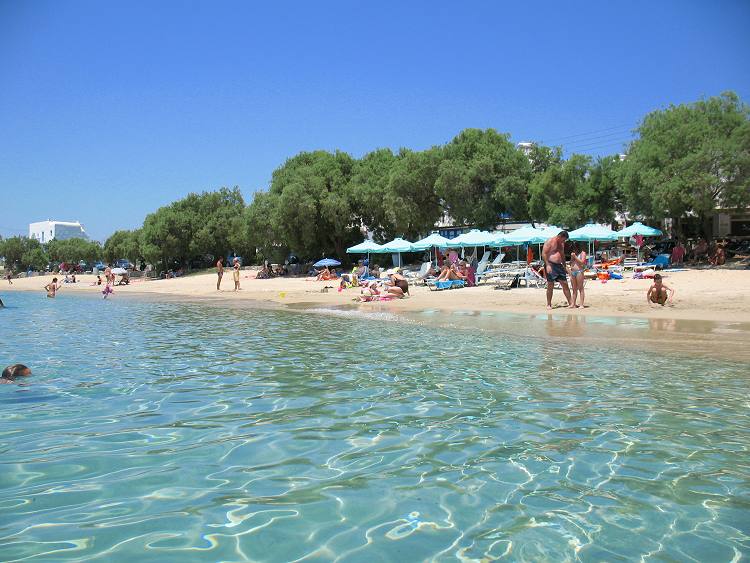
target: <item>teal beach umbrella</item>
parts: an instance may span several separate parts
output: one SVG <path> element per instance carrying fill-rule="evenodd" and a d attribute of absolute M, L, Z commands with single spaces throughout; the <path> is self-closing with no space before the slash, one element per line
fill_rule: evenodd
<path fill-rule="evenodd" d="M 380 253 L 389 253 L 398 254 L 398 266 L 401 267 L 401 252 L 412 252 L 412 243 L 401 238 L 397 238 L 389 242 L 385 243 L 381 246 Z"/>

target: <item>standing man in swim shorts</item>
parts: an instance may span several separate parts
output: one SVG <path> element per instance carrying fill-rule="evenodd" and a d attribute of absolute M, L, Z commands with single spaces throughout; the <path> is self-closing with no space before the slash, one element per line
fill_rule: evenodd
<path fill-rule="evenodd" d="M 552 309 L 552 299 L 555 283 L 559 281 L 562 286 L 563 292 L 568 302 L 568 307 L 572 308 L 571 294 L 567 281 L 567 273 L 565 263 L 565 251 L 564 246 L 569 237 L 568 232 L 564 230 L 555 236 L 546 241 L 543 246 L 542 255 L 545 265 L 545 270 L 547 281 L 547 289 L 546 293 L 547 305 L 547 309 Z"/>
<path fill-rule="evenodd" d="M 224 270 L 223 265 L 223 261 L 220 257 L 216 262 L 217 278 L 217 291 L 221 290 L 220 289 L 220 285 L 222 280 Z"/>

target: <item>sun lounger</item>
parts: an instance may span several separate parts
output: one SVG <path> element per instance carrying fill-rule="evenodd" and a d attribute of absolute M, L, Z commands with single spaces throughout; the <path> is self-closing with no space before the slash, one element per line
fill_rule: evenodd
<path fill-rule="evenodd" d="M 427 284 L 430 290 L 435 291 L 443 290 L 448 289 L 453 289 L 462 288 L 466 286 L 464 280 L 444 280 L 440 281 L 434 280 L 428 280 Z"/>
<path fill-rule="evenodd" d="M 404 272 L 404 276 L 410 281 L 412 281 L 415 283 L 422 281 L 426 278 L 428 272 L 429 272 L 432 262 L 423 262 L 418 272 Z"/>
<path fill-rule="evenodd" d="M 497 278 L 494 284 L 494 290 L 509 290 L 515 287 L 519 287 L 520 274 L 516 274 L 511 278 Z"/>

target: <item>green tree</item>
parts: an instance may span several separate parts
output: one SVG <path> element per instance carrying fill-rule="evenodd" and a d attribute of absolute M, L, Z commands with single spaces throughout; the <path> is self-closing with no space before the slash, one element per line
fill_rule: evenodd
<path fill-rule="evenodd" d="M 276 263 L 282 262 L 289 253 L 289 248 L 279 228 L 279 194 L 264 192 L 256 192 L 250 205 L 245 209 L 244 216 L 245 237 L 249 246 L 260 260 L 269 260 Z"/>
<path fill-rule="evenodd" d="M 36 239 L 24 237 L 16 236 L 4 240 L 0 246 L 0 255 L 4 256 L 6 263 L 6 267 L 19 271 L 30 267 L 36 270 L 42 270 L 46 268 L 49 262 L 49 258 L 45 252 L 43 247 Z"/>
<path fill-rule="evenodd" d="M 384 207 L 384 228 L 382 233 L 384 240 L 400 236 L 413 240 L 422 234 L 429 232 L 440 218 L 443 211 L 435 186 L 441 159 L 441 149 L 433 148 L 425 151 L 413 152 L 403 148 L 400 152 L 399 157 L 392 167 L 387 187 L 381 203 Z"/>
<path fill-rule="evenodd" d="M 101 257 L 102 251 L 100 244 L 96 241 L 92 241 L 81 238 L 72 238 L 63 240 L 53 239 L 47 244 L 46 249 L 50 259 L 54 262 L 63 262 L 75 264 L 82 260 L 90 263 L 95 261 Z"/>
<path fill-rule="evenodd" d="M 448 214 L 458 223 L 473 224 L 481 228 L 492 228 L 499 222 L 501 214 L 508 214 L 516 218 L 526 218 L 528 214 L 527 204 L 528 186 L 531 176 L 531 166 L 528 158 L 511 143 L 507 134 L 501 134 L 494 130 L 465 129 L 444 147 L 438 176 L 435 186 Z"/>
<path fill-rule="evenodd" d="M 535 176 L 529 187 L 529 207 L 532 219 L 575 229 L 589 221 L 612 222 L 618 203 L 618 178 L 617 169 L 619 162 L 618 157 L 608 157 L 599 159 L 594 163 L 590 156 L 574 154 L 567 160 L 552 164 L 542 173 Z"/>
<path fill-rule="evenodd" d="M 673 105 L 665 110 L 652 112 L 644 118 L 638 130 L 639 138 L 631 144 L 623 169 L 623 188 L 627 204 L 631 212 L 649 219 L 675 218 L 679 227 L 680 220 L 690 214 L 694 214 L 700 219 L 706 237 L 710 239 L 712 219 L 718 208 L 742 208 L 750 204 L 750 109 L 732 92 L 690 104 Z"/>
<path fill-rule="evenodd" d="M 392 239 L 396 231 L 392 215 L 388 213 L 384 200 L 389 187 L 392 173 L 399 157 L 393 154 L 391 150 L 386 148 L 373 151 L 364 156 L 354 164 L 351 180 L 349 186 L 350 194 L 349 198 L 352 203 L 354 214 L 360 224 L 373 234 L 379 240 Z"/>
<path fill-rule="evenodd" d="M 562 150 L 560 146 L 552 147 L 534 144 L 531 148 L 528 155 L 529 162 L 531 166 L 532 174 L 535 176 L 542 174 L 552 167 L 559 166 L 563 163 Z"/>
<path fill-rule="evenodd" d="M 351 156 L 343 152 L 330 153 L 325 151 L 302 152 L 291 159 L 274 172 L 270 190 L 277 198 L 274 218 L 282 243 L 293 251 L 306 258 L 317 258 L 327 253 L 344 258 L 346 247 L 355 243 L 360 236 L 355 220 L 349 187 L 354 161 Z"/>
<path fill-rule="evenodd" d="M 110 264 L 120 259 L 127 259 L 136 264 L 141 257 L 140 242 L 141 231 L 139 230 L 119 230 L 112 234 L 105 242 L 103 249 L 103 255 L 105 260 Z"/>
<path fill-rule="evenodd" d="M 232 251 L 247 245 L 243 225 L 244 203 L 239 187 L 233 189 L 223 188 L 213 192 L 191 193 L 184 198 L 161 208 L 147 216 L 138 238 L 140 252 L 145 259 L 153 263 L 160 263 L 166 268 L 179 264 L 190 266 L 191 260 L 197 260 L 205 264 L 211 263 L 219 256 L 223 256 Z"/>

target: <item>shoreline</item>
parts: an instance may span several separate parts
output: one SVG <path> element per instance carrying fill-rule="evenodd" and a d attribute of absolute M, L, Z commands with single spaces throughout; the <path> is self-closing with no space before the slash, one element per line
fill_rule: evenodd
<path fill-rule="evenodd" d="M 549 314 L 563 314 L 578 317 L 604 317 L 750 323 L 750 270 L 715 270 L 665 271 L 665 283 L 676 289 L 675 306 L 651 306 L 646 303 L 645 294 L 650 284 L 649 280 L 611 280 L 605 284 L 595 280 L 588 280 L 586 288 L 586 309 L 568 309 L 561 290 L 555 290 L 552 310 L 546 310 L 544 290 L 535 288 L 519 288 L 508 291 L 496 290 L 490 285 L 452 290 L 431 291 L 425 286 L 411 286 L 409 298 L 382 302 L 357 303 L 353 300 L 360 294 L 357 287 L 338 292 L 336 281 L 323 282 L 311 281 L 300 278 L 275 278 L 268 280 L 256 280 L 245 271 L 241 283 L 244 287 L 238 292 L 223 288 L 218 293 L 215 288 L 215 274 L 196 274 L 174 279 L 145 281 L 135 280 L 126 286 L 115 286 L 113 298 L 123 295 L 161 296 L 169 299 L 234 304 L 252 300 L 258 307 L 282 308 L 331 307 L 349 306 L 367 312 L 413 313 L 428 310 L 437 310 L 448 313 L 460 311 L 495 312 L 526 315 Z M 51 281 L 53 275 L 14 279 L 12 285 L 0 281 L 0 295 L 22 290 L 43 293 L 42 286 Z M 90 285 L 95 276 L 81 275 L 77 284 L 63 284 L 60 294 L 68 292 L 98 294 L 101 286 Z M 225 287 L 229 287 L 232 280 L 224 280 Z"/>
<path fill-rule="evenodd" d="M 433 292 L 424 287 L 412 288 L 413 295 L 407 299 L 382 302 L 358 303 L 351 300 L 360 292 L 352 288 L 340 293 L 335 289 L 321 294 L 321 288 L 334 284 L 293 278 L 258 280 L 243 277 L 241 283 L 247 288 L 237 292 L 230 290 L 216 291 L 214 274 L 197 274 L 181 278 L 145 282 L 137 281 L 128 286 L 117 286 L 110 300 L 119 298 L 205 305 L 237 309 L 262 309 L 421 324 L 451 329 L 490 331 L 502 335 L 519 334 L 584 345 L 649 349 L 655 352 L 711 358 L 750 363 L 750 290 L 750 271 L 712 271 L 680 272 L 689 275 L 682 280 L 667 278 L 666 283 L 676 282 L 676 307 L 651 308 L 645 302 L 648 280 L 625 280 L 609 284 L 589 283 L 592 306 L 583 310 L 559 307 L 550 311 L 545 308 L 545 290 L 531 288 L 496 291 L 490 286 Z M 40 289 L 52 275 L 14 280 L 13 286 L 0 285 L 0 295 L 12 306 L 8 299 L 14 291 L 45 293 Z M 93 276 L 84 275 L 76 285 L 63 285 L 59 295 L 69 294 L 101 298 L 101 286 L 90 286 Z M 553 304 L 563 301 L 562 291 L 556 290 Z M 710 309 L 716 299 L 720 305 Z M 681 287 L 686 280 L 690 286 Z"/>

